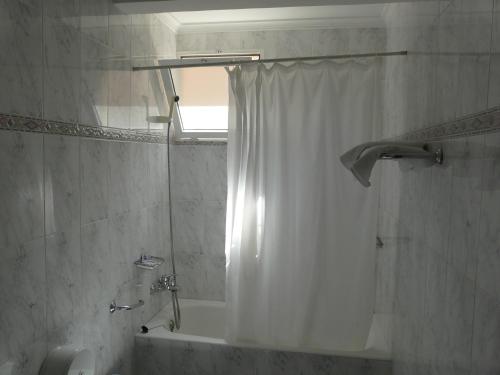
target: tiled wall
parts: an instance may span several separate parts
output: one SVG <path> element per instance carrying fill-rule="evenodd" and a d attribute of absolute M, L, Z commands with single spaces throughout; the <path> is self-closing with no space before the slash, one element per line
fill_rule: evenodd
<path fill-rule="evenodd" d="M 225 300 L 225 227 L 227 180 L 227 166 L 226 145 L 199 145 L 176 145 L 171 148 L 172 168 L 172 187 L 173 227 L 176 268 L 179 278 L 180 291 L 182 298 L 188 298 L 212 300 Z"/>
<path fill-rule="evenodd" d="M 169 256 L 166 185 L 166 146 L 131 142 L 116 142 L 83 138 L 0 131 L 0 298 L 3 302 L 0 311 L 0 373 L 35 375 L 48 350 L 56 345 L 70 343 L 86 345 L 97 355 L 98 375 L 113 372 L 130 375 L 134 331 L 167 301 L 168 295 L 149 296 L 148 289 L 153 279 L 170 268 L 168 262 L 159 272 L 149 273 L 135 269 L 132 263 L 143 252 Z M 131 65 L 151 60 L 152 56 L 175 56 L 175 38 L 167 28 L 152 16 L 128 16 L 117 14 L 110 0 L 22 0 L 0 2 L 0 83 L 3 93 L 0 97 L 0 112 L 94 125 L 128 128 L 145 128 L 146 99 L 152 112 L 161 110 L 160 96 L 154 94 L 154 76 L 131 72 Z M 135 303 L 140 297 L 146 301 L 146 306 L 133 312 L 109 314 L 109 303 L 114 299 L 121 304 Z"/>
<path fill-rule="evenodd" d="M 3 131 L 0 135 L 0 208 L 0 253 L 2 257 L 0 277 L 0 296 L 4 302 L 0 311 L 0 369 L 5 370 L 14 365 L 13 374 L 35 374 L 46 354 L 54 346 L 69 343 L 86 346 L 96 354 L 98 374 L 108 373 L 111 369 L 122 374 L 130 374 L 130 362 L 134 332 L 168 301 L 168 296 L 163 294 L 150 297 L 148 288 L 159 273 L 169 271 L 168 262 L 157 272 L 138 270 L 132 265 L 142 252 L 168 257 L 168 227 L 166 186 L 166 145 L 109 141 Z M 124 304 L 136 303 L 140 299 L 146 300 L 145 306 L 132 312 L 108 313 L 111 300 Z"/>
<path fill-rule="evenodd" d="M 224 344 L 217 344 L 136 336 L 136 356 L 143 361 L 136 361 L 139 372 L 150 375 L 162 375 L 168 373 L 200 374 L 213 375 L 227 374 L 296 375 L 302 374 L 329 375 L 355 374 L 360 375 L 392 375 L 392 362 L 388 360 L 370 359 L 282 351 L 240 347 L 236 347 Z"/>
<path fill-rule="evenodd" d="M 131 66 L 151 64 L 155 58 L 175 56 L 175 35 L 153 15 L 123 15 L 117 11 L 110 0 L 32 0 L 0 1 L 0 48 L 4 53 L 0 54 L 0 86 L 10 94 L 0 97 L 0 112 L 70 122 L 124 128 L 146 128 L 147 124 L 145 120 L 147 106 L 151 114 L 163 113 L 165 106 L 165 97 L 156 90 L 158 80 L 156 73 L 132 72 Z"/>
<path fill-rule="evenodd" d="M 224 251 L 226 198 L 225 194 L 227 161 L 226 156 L 226 147 L 219 145 L 177 145 L 172 148 L 173 175 L 172 180 L 173 187 L 174 243 L 176 251 L 176 262 L 182 296 L 188 298 L 215 300 L 223 300 L 225 292 L 225 260 Z M 381 51 L 385 50 L 386 40 L 386 29 L 379 28 L 361 29 L 291 30 L 177 34 L 177 50 L 178 54 L 187 53 L 246 52 L 260 52 L 262 58 L 322 55 L 339 53 Z M 376 312 L 389 314 L 392 310 L 393 282 L 388 268 L 390 263 L 382 262 L 381 257 L 386 257 L 390 250 L 380 251 L 378 255 L 380 259 L 377 273 L 378 293 Z"/>
<path fill-rule="evenodd" d="M 236 32 L 200 33 L 177 34 L 177 53 L 215 53 L 219 51 L 228 53 L 241 51 L 242 52 L 252 51 L 261 53 L 261 58 L 290 57 L 362 52 L 381 51 L 385 49 L 386 38 L 385 29 L 381 28 L 347 28 L 341 29 L 293 30 L 279 30 Z"/>
<path fill-rule="evenodd" d="M 500 297 L 498 290 L 500 270 L 498 214 L 500 206 L 500 188 L 498 182 L 498 167 L 500 163 L 500 137 L 497 133 L 444 141 L 445 164 L 431 168 L 400 169 L 397 164 L 386 162 L 380 163 L 382 179 L 379 231 L 384 241 L 395 243 L 397 281 L 396 285 L 394 347 L 395 374 L 491 374 L 500 372 Z M 452 1 L 434 1 L 391 5 L 386 12 L 388 27 L 388 49 L 409 49 L 409 57 L 387 60 L 385 95 L 385 136 L 394 136 L 488 108 L 500 105 L 499 88 L 500 2 L 488 0 L 471 1 L 456 0 Z"/>

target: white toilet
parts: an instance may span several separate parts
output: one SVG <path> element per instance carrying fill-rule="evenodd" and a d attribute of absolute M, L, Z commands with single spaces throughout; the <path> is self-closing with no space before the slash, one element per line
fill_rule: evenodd
<path fill-rule="evenodd" d="M 69 345 L 55 348 L 49 353 L 40 370 L 39 375 L 94 375 L 95 371 L 95 358 L 90 350 Z"/>

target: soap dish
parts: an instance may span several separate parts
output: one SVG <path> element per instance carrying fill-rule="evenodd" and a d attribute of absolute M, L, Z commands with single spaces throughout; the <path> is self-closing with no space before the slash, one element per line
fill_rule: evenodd
<path fill-rule="evenodd" d="M 159 266 L 165 262 L 164 258 L 152 256 L 145 255 L 141 255 L 141 257 L 133 263 L 138 267 L 144 269 L 151 270 L 155 269 Z"/>

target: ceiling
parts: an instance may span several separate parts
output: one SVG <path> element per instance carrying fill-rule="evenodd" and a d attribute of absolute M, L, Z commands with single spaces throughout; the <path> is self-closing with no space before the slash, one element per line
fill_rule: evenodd
<path fill-rule="evenodd" d="M 127 13 L 151 13 L 174 12 L 213 10 L 242 9 L 253 8 L 267 8 L 290 7 L 316 6 L 321 5 L 349 5 L 370 4 L 379 3 L 380 0 L 250 0 L 155 0 L 150 1 L 142 0 L 113 0 L 118 8 Z M 381 0 L 387 2 L 397 2 L 401 0 Z"/>
<path fill-rule="evenodd" d="M 383 4 L 365 5 L 314 6 L 304 7 L 270 8 L 248 9 L 216 10 L 189 12 L 181 12 L 163 13 L 159 15 L 170 28 L 178 33 L 203 32 L 279 29 L 297 29 L 353 27 L 357 26 L 370 27 L 383 27 L 382 12 L 384 8 Z"/>

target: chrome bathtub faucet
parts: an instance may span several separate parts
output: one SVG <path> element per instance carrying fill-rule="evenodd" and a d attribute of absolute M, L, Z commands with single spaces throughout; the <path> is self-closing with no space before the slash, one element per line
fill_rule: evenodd
<path fill-rule="evenodd" d="M 173 292 L 177 291 L 176 276 L 175 274 L 172 274 L 168 275 L 164 275 L 160 276 L 159 281 L 155 283 L 152 284 L 150 288 L 150 294 L 154 294 L 163 291 L 168 290 L 172 292 Z"/>

